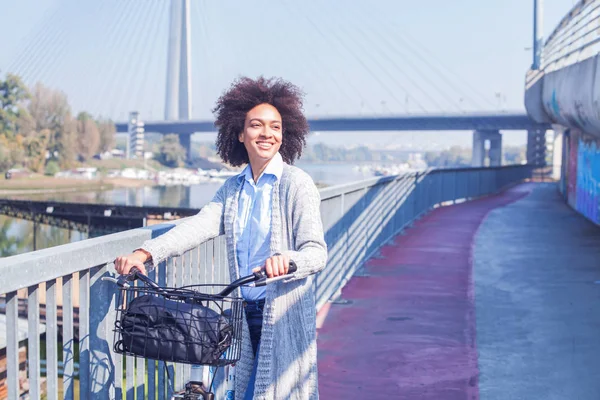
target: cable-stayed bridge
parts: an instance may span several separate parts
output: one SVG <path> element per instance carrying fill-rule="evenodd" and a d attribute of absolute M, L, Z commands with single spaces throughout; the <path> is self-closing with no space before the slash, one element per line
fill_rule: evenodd
<path fill-rule="evenodd" d="M 300 85 L 307 93 L 306 111 L 314 131 L 427 131 L 462 130 L 473 131 L 474 165 L 484 165 L 484 159 L 489 157 L 489 165 L 501 165 L 501 130 L 528 130 L 531 143 L 539 143 L 549 124 L 530 121 L 524 112 L 507 112 L 502 104 L 502 93 L 483 93 L 476 84 L 447 66 L 414 36 L 398 27 L 386 14 L 393 5 L 385 3 L 375 7 L 357 4 L 338 10 L 330 4 L 265 1 L 265 5 L 269 11 L 269 25 L 247 23 L 265 18 L 257 8 L 246 5 L 219 5 L 206 1 L 177 0 L 171 1 L 109 1 L 87 4 L 65 0 L 49 11 L 43 23 L 10 65 L 9 70 L 23 76 L 26 82 L 42 81 L 62 88 L 84 108 L 94 113 L 102 113 L 116 120 L 118 132 L 130 132 L 130 156 L 142 151 L 143 132 L 177 133 L 183 145 L 191 155 L 191 133 L 213 131 L 209 110 L 212 103 L 231 79 L 214 84 L 212 77 L 262 74 L 282 76 Z M 247 25 L 243 41 L 229 32 L 226 26 Z M 69 54 L 87 47 L 86 54 L 70 64 Z M 285 40 L 278 35 L 277 31 L 286 31 Z M 537 163 L 545 157 L 538 150 Z M 251 48 L 256 43 L 262 51 Z M 529 154 L 536 153 L 531 144 Z M 324 15 L 336 15 L 333 20 Z"/>
<path fill-rule="evenodd" d="M 536 17 L 532 68 L 527 74 L 525 98 L 528 114 L 544 128 L 550 124 L 556 133 L 554 144 L 555 182 L 535 182 L 534 165 L 428 170 L 320 189 L 320 209 L 328 255 L 327 266 L 314 276 L 318 336 L 311 321 L 281 332 L 286 343 L 295 343 L 294 335 L 308 335 L 319 354 L 309 369 L 318 364 L 318 391 L 322 399 L 368 398 L 447 399 L 596 399 L 600 390 L 600 343 L 597 339 L 600 314 L 592 311 L 599 308 L 600 184 L 600 123 L 599 105 L 600 0 L 577 1 L 544 43 Z M 115 288 L 101 279 L 114 275 L 113 259 L 174 228 L 174 224 L 163 224 L 82 241 L 0 260 L 0 327 L 0 347 L 6 355 L 5 382 L 0 388 L 15 400 L 26 390 L 31 398 L 72 399 L 78 390 L 82 398 L 142 398 L 169 399 L 191 375 L 189 366 L 162 361 L 125 358 L 114 352 Z M 229 281 L 227 237 L 217 236 L 161 263 L 149 276 L 162 285 L 217 284 Z M 306 388 L 306 375 L 293 373 L 297 359 L 278 358 L 277 371 L 284 371 L 257 390 L 258 397 L 275 388 L 281 378 L 296 379 L 298 392 Z M 211 130 L 208 116 L 192 114 L 189 120 L 148 122 L 147 127 L 157 130 Z M 224 398 L 232 383 L 222 369 L 215 380 L 216 398 Z M 457 117 L 440 112 L 419 123 L 434 123 L 440 115 L 447 124 Z M 325 121 L 332 131 L 342 119 L 311 118 L 313 125 Z M 412 124 L 413 112 L 388 124 Z M 364 116 L 351 120 L 352 115 L 344 116 L 359 128 Z M 243 397 L 245 388 L 237 387 L 235 398 Z M 482 126 L 460 125 L 484 133 Z M 27 335 L 27 351 L 22 350 L 23 335 Z M 27 384 L 20 374 L 27 367 Z M 534 0 L 536 15 L 541 1 Z M 275 398 L 288 398 L 287 392 Z"/>

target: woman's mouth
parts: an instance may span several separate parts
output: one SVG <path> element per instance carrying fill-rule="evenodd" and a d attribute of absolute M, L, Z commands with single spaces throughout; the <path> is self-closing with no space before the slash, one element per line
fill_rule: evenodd
<path fill-rule="evenodd" d="M 272 143 L 266 142 L 257 142 L 257 146 L 261 149 L 266 150 L 270 149 L 273 145 Z"/>

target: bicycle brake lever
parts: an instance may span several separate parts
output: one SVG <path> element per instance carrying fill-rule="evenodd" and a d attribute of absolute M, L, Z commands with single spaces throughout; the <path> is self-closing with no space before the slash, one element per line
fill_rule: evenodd
<path fill-rule="evenodd" d="M 115 284 L 118 283 L 118 279 L 117 278 L 106 276 L 108 277 L 102 277 L 101 280 L 104 281 L 109 281 L 115 283 Z"/>
<path fill-rule="evenodd" d="M 127 275 L 122 275 L 117 278 L 110 276 L 106 276 L 101 278 L 101 280 L 105 281 L 109 281 L 114 283 L 120 287 L 129 288 L 130 286 L 131 285 L 127 282 L 130 281 L 127 277 Z"/>

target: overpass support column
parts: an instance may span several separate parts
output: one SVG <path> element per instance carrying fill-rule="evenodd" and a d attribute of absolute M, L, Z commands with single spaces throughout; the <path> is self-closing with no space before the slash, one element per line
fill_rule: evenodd
<path fill-rule="evenodd" d="M 500 166 L 502 162 L 502 136 L 498 130 L 478 130 L 473 132 L 472 161 L 472 167 L 493 166 Z M 487 141 L 490 146 L 485 146 Z M 485 159 L 489 160 L 487 163 Z"/>
<path fill-rule="evenodd" d="M 557 125 L 553 125 L 554 133 L 554 137 L 552 149 L 552 175 L 554 179 L 558 181 L 561 179 L 562 171 L 563 145 L 565 128 Z"/>
<path fill-rule="evenodd" d="M 191 134 L 180 134 L 179 137 L 180 142 L 181 146 L 185 149 L 186 157 L 186 162 L 190 162 L 192 160 L 191 141 Z"/>
<path fill-rule="evenodd" d="M 546 141 L 545 137 L 546 131 L 545 129 L 536 129 L 532 130 L 529 130 L 527 136 L 527 151 L 526 155 L 527 159 L 527 163 L 538 166 L 544 166 L 546 163 Z"/>

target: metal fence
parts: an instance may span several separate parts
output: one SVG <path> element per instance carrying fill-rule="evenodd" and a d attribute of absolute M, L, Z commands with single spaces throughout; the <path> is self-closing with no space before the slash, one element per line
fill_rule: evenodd
<path fill-rule="evenodd" d="M 173 227 L 176 223 L 132 230 L 7 258 L 0 260 L 0 293 L 3 297 L 6 316 L 6 330 L 7 384 L 9 399 L 18 399 L 20 390 L 19 348 L 23 343 L 18 321 L 27 318 L 27 361 L 30 399 L 40 399 L 43 385 L 48 400 L 60 398 L 162 399 L 170 395 L 174 388 L 181 388 L 190 373 L 189 366 L 175 365 L 124 357 L 112 352 L 115 291 L 114 284 L 100 280 L 104 276 L 115 274 L 112 262 L 116 257 L 140 246 L 145 240 L 158 236 Z M 318 308 L 337 295 L 356 270 L 386 242 L 420 216 L 435 207 L 491 194 L 532 176 L 533 166 L 511 166 L 487 168 L 442 169 L 374 179 L 322 189 L 321 211 L 329 253 L 328 265 L 315 279 Z M 178 257 L 168 260 L 150 275 L 162 285 L 176 286 L 195 283 L 224 283 L 229 281 L 224 237 L 217 237 Z M 78 365 L 79 375 L 75 373 L 74 365 Z M 46 375 L 40 373 L 43 364 Z"/>
<path fill-rule="evenodd" d="M 542 54 L 543 64 L 542 69 L 557 69 L 581 60 L 590 56 L 597 54 L 600 43 L 600 0 L 580 0 L 563 18 L 552 33 L 546 42 Z M 579 54 L 585 49 L 585 54 Z"/>

